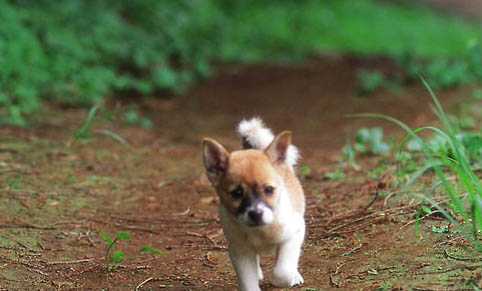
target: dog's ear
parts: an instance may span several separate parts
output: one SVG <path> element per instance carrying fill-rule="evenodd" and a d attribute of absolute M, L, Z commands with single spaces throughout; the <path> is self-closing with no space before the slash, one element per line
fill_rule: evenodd
<path fill-rule="evenodd" d="M 206 169 L 208 178 L 213 185 L 217 186 L 221 178 L 227 170 L 229 158 L 229 154 L 227 150 L 218 142 L 214 140 L 206 137 L 203 141 L 203 157 L 204 165 Z"/>
<path fill-rule="evenodd" d="M 272 142 L 267 148 L 265 152 L 268 157 L 273 164 L 286 161 L 288 148 L 291 143 L 291 139 L 292 131 L 283 131 L 276 136 Z"/>

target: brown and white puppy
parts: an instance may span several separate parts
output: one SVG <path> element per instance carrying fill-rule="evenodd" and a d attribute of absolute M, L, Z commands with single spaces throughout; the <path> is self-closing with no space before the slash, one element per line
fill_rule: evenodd
<path fill-rule="evenodd" d="M 208 177 L 218 193 L 220 200 L 219 211 L 224 233 L 228 242 L 228 252 L 236 273 L 241 290 L 250 291 L 260 290 L 259 283 L 263 278 L 259 260 L 259 255 L 276 250 L 276 260 L 270 281 L 277 287 L 290 287 L 304 282 L 298 270 L 298 264 L 305 233 L 305 224 L 304 220 L 305 202 L 303 191 L 293 169 L 298 156 L 298 151 L 291 143 L 291 132 L 285 131 L 275 137 L 270 130 L 266 128 L 260 119 L 255 118 L 248 121 L 242 121 L 238 127 L 238 133 L 242 139 L 244 149 L 229 153 L 219 142 L 206 137 L 203 142 L 203 158 Z"/>

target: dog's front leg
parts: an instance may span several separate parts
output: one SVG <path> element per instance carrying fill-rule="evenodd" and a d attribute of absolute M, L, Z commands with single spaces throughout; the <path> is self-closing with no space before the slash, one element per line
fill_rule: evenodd
<path fill-rule="evenodd" d="M 241 291 L 260 291 L 259 282 L 259 270 L 260 272 L 259 261 L 257 255 L 255 251 L 251 249 L 246 247 L 238 248 L 234 246 L 230 246 L 228 250 L 230 258 L 235 270 L 239 283 L 239 287 Z"/>
<path fill-rule="evenodd" d="M 304 238 L 305 230 L 304 221 L 302 228 L 291 238 L 280 245 L 277 251 L 277 255 L 275 264 L 272 275 L 271 282 L 278 287 L 293 287 L 291 286 L 302 284 L 304 281 L 298 270 L 298 263 L 301 252 L 301 248 Z"/>

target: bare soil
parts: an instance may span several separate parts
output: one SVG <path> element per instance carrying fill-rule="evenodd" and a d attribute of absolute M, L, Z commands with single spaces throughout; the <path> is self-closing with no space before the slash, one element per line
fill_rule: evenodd
<path fill-rule="evenodd" d="M 334 180 L 326 179 L 325 174 L 336 169 L 347 134 L 362 126 L 380 126 L 397 142 L 404 135 L 399 129 L 382 121 L 347 118 L 348 113 L 377 112 L 396 117 L 414 126 L 436 123 L 428 105 L 431 99 L 420 84 L 407 84 L 397 93 L 378 91 L 368 97 L 355 97 L 357 68 L 374 68 L 388 72 L 398 69 L 385 58 L 363 59 L 344 57 L 327 57 L 299 65 L 280 66 L 268 65 L 245 66 L 229 65 L 220 67 L 217 75 L 183 96 L 168 99 L 136 98 L 110 104 L 111 119 L 96 117 L 93 132 L 107 129 L 125 138 L 132 146 L 126 147 L 103 135 L 94 135 L 69 147 L 75 130 L 83 123 L 88 110 L 56 107 L 47 108 L 41 123 L 26 129 L 6 127 L 0 129 L 0 290 L 160 290 L 234 290 L 237 284 L 226 251 L 226 245 L 217 215 L 217 198 L 204 175 L 200 152 L 200 142 L 203 136 L 215 137 L 232 149 L 240 148 L 233 129 L 242 118 L 260 116 L 277 132 L 286 129 L 294 131 L 294 141 L 302 151 L 301 166 L 310 170 L 300 174 L 307 198 L 307 235 L 299 267 L 306 282 L 296 290 L 354 289 L 359 290 L 456 290 L 471 289 L 472 283 L 481 287 L 481 261 L 473 261 L 460 235 L 452 232 L 438 233 L 431 231 L 432 227 L 451 226 L 441 216 L 429 216 L 421 222 L 421 239 L 414 231 L 413 222 L 419 199 L 412 194 L 424 192 L 424 183 L 402 194 L 394 181 L 404 179 L 393 174 L 394 158 L 364 155 L 356 158 L 362 169 L 345 169 L 346 178 Z M 130 255 L 145 244 L 162 251 L 164 255 L 140 254 L 109 271 L 105 261 L 106 243 L 98 234 L 102 231 L 114 236 L 117 231 L 129 231 L 131 238 L 115 246 Z M 120 117 L 132 101 L 140 106 L 143 115 L 151 119 L 154 125 L 151 130 L 124 123 Z M 445 108 L 453 108 L 461 98 L 471 93 L 471 87 L 438 93 Z M 261 283 L 264 290 L 276 290 L 269 284 L 270 256 L 261 261 L 267 278 Z M 431 176 L 423 179 L 429 186 Z"/>

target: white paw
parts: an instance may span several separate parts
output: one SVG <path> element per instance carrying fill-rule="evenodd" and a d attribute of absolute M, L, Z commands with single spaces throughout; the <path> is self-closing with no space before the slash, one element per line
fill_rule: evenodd
<path fill-rule="evenodd" d="M 264 277 L 263 274 L 262 270 L 259 266 L 258 268 L 258 278 L 260 281 L 263 280 Z"/>
<path fill-rule="evenodd" d="M 286 271 L 275 271 L 273 272 L 271 281 L 274 286 L 278 287 L 291 287 L 297 285 L 303 284 L 304 280 L 300 273 L 296 270 L 288 272 Z"/>

